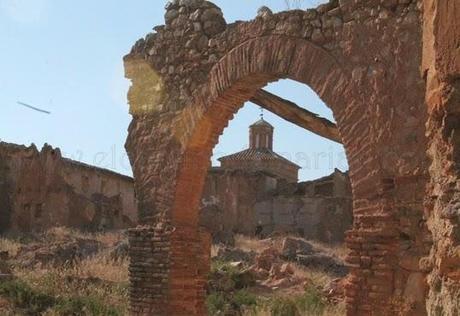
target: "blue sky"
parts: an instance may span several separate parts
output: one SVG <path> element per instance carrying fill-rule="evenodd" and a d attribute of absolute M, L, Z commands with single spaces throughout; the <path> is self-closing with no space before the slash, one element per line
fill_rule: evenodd
<path fill-rule="evenodd" d="M 65 156 L 131 175 L 130 167 L 123 147 L 127 134 L 127 128 L 131 118 L 128 113 L 126 93 L 130 83 L 123 76 L 122 58 L 138 38 L 142 37 L 156 25 L 163 24 L 164 5 L 167 1 L 149 0 L 118 1 L 22 0 L 0 0 L 0 36 L 2 43 L 0 54 L 0 140 L 28 145 L 33 142 L 40 148 L 46 142 L 61 149 Z M 275 126 L 275 150 L 302 166 L 300 179 L 313 179 L 330 173 L 335 166 L 346 171 L 347 165 L 342 147 L 284 121 L 267 112 L 265 118 Z M 214 152 L 214 158 L 246 148 L 248 144 L 248 126 L 258 118 L 259 108 L 248 103 L 237 115 L 226 130 Z M 270 85 L 267 89 L 293 101 L 321 115 L 332 119 L 331 112 L 308 87 L 288 80 L 284 80 Z M 284 0 L 219 0 L 213 1 L 222 8 L 227 22 L 252 19 L 261 5 L 268 5 L 274 12 L 286 9 Z M 17 101 L 28 103 L 52 111 L 51 115 L 42 114 L 17 105 Z M 304 1 L 304 7 L 319 4 L 319 0 Z"/>

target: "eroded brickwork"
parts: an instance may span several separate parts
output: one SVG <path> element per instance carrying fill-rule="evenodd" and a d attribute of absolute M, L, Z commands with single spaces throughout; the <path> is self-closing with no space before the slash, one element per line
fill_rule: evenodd
<path fill-rule="evenodd" d="M 425 0 L 423 73 L 427 79 L 426 99 L 429 115 L 427 126 L 427 132 L 430 140 L 428 148 L 428 153 L 431 160 L 430 171 L 431 179 L 426 198 L 426 215 L 429 219 L 429 226 L 432 233 L 433 245 L 430 255 L 422 261 L 423 267 L 430 272 L 428 279 L 429 289 L 427 304 L 427 309 L 430 315 L 446 315 L 451 316 L 460 314 L 460 172 L 459 168 L 460 156 L 460 27 L 460 9 L 458 1 L 452 0 L 441 1 Z"/>
<path fill-rule="evenodd" d="M 132 80 L 129 99 L 133 117 L 126 146 L 133 166 L 140 203 L 140 220 L 149 226 L 168 219 L 178 237 L 170 236 L 170 259 L 177 258 L 178 263 L 169 263 L 168 283 L 161 289 L 166 297 L 165 303 L 179 315 L 199 315 L 203 313 L 202 268 L 210 263 L 199 259 L 199 251 L 206 252 L 208 246 L 199 235 L 198 209 L 212 148 L 237 110 L 261 88 L 270 82 L 287 78 L 309 85 L 333 111 L 348 158 L 353 195 L 354 225 L 347 237 L 347 243 L 352 251 L 348 259 L 351 270 L 350 281 L 346 290 L 348 315 L 426 314 L 425 299 L 429 291 L 426 276 L 430 269 L 420 264 L 420 259 L 427 257 L 432 245 L 424 208 L 425 188 L 429 179 L 425 125 L 428 117 L 425 102 L 425 81 L 420 72 L 422 62 L 423 2 L 414 0 L 334 0 L 313 10 L 284 12 L 275 14 L 264 8 L 254 21 L 226 24 L 220 9 L 210 2 L 199 0 L 183 0 L 170 2 L 166 8 L 166 25 L 154 28 L 155 32 L 138 41 L 125 59 L 126 76 Z M 198 270 L 181 263 L 185 259 L 182 250 Z M 180 313 L 179 302 L 185 302 L 184 312 Z M 132 301 L 134 312 L 138 301 Z"/>
<path fill-rule="evenodd" d="M 11 231 L 31 232 L 44 230 L 51 227 L 62 226 L 93 230 L 133 227 L 137 219 L 137 207 L 133 189 L 133 179 L 105 169 L 94 167 L 61 157 L 60 149 L 45 145 L 40 152 L 33 144 L 29 147 L 0 142 L 0 232 Z"/>

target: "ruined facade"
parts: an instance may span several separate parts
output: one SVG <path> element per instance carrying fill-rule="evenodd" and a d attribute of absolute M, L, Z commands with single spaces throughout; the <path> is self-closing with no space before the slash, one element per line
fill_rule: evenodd
<path fill-rule="evenodd" d="M 264 119 L 262 114 L 262 118 L 249 127 L 249 148 L 217 159 L 221 162 L 221 167 L 212 167 L 209 171 L 205 182 L 200 212 L 200 225 L 213 235 L 213 242 L 232 242 L 234 234 L 263 237 L 275 234 L 296 234 L 305 238 L 318 240 L 331 243 L 343 241 L 347 230 L 351 227 L 352 209 L 351 189 L 348 175 L 337 170 L 329 176 L 313 181 L 298 183 L 298 172 L 300 167 L 273 151 L 274 127 Z"/>
<path fill-rule="evenodd" d="M 133 179 L 129 177 L 61 157 L 60 150 L 47 145 L 39 152 L 34 145 L 28 147 L 0 142 L 0 232 L 13 231 L 28 232 L 41 231 L 51 227 L 63 226 L 90 230 L 128 228 L 136 225 L 137 213 Z M 258 169 L 250 170 L 247 165 L 242 164 L 241 169 L 220 167 L 213 167 L 208 172 L 207 179 L 201 202 L 201 223 L 215 238 L 217 242 L 225 241 L 236 233 L 254 235 L 258 225 L 263 228 L 260 234 L 267 235 L 277 232 L 300 234 L 308 238 L 330 242 L 343 240 L 345 230 L 350 226 L 351 206 L 351 193 L 348 187 L 348 177 L 340 172 L 336 172 L 329 177 L 315 181 L 303 183 L 291 183 L 277 174 L 277 168 L 271 174 L 269 168 L 264 172 Z M 334 222 L 327 218 L 333 212 L 338 220 Z M 329 229 L 324 228 L 329 224 Z"/>
<path fill-rule="evenodd" d="M 9 231 L 16 231 L 29 232 L 43 230 L 50 227 L 61 226 L 93 230 L 116 228 L 126 228 L 134 226 L 137 221 L 137 204 L 134 194 L 132 178 L 115 173 L 108 170 L 94 167 L 62 157 L 59 149 L 46 145 L 39 152 L 34 145 L 28 147 L 0 142 L 0 232 Z"/>
<path fill-rule="evenodd" d="M 352 315 L 423 315 L 429 312 L 440 315 L 458 315 L 459 280 L 458 275 L 458 178 L 459 79 L 460 72 L 458 48 L 460 12 L 457 0 L 333 0 L 313 10 L 272 13 L 265 8 L 253 21 L 227 24 L 220 9 L 210 2 L 199 0 L 175 0 L 166 5 L 165 26 L 154 27 L 154 32 L 137 42 L 125 59 L 126 76 L 133 82 L 128 95 L 133 118 L 126 147 L 133 167 L 139 201 L 139 221 L 144 225 L 130 231 L 131 254 L 131 313 L 135 315 L 203 315 L 206 277 L 210 261 L 210 236 L 199 224 L 199 208 L 210 156 L 219 136 L 240 107 L 269 82 L 287 78 L 309 85 L 332 110 L 347 154 L 353 195 L 353 227 L 347 234 L 347 244 L 351 251 L 347 260 L 350 270 L 346 291 L 347 314 Z"/>
<path fill-rule="evenodd" d="M 329 243 L 342 242 L 345 237 L 345 232 L 352 227 L 352 207 L 351 188 L 347 174 L 337 170 L 329 176 L 317 180 L 298 183 L 290 183 L 269 173 L 258 172 L 243 170 L 228 170 L 224 168 L 214 167 L 208 173 L 205 184 L 200 213 L 200 224 L 208 229 L 212 234 L 215 242 L 231 242 L 233 234 L 241 234 L 252 236 L 266 237 L 275 234 L 292 234 Z"/>

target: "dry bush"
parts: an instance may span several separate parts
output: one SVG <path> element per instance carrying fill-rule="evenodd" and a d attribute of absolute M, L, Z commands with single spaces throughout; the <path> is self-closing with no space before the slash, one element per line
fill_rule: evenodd
<path fill-rule="evenodd" d="M 6 251 L 8 252 L 10 256 L 16 256 L 21 246 L 21 244 L 17 241 L 12 239 L 4 238 L 0 238 L 0 251 Z"/>
<path fill-rule="evenodd" d="M 112 282 L 128 282 L 128 259 L 114 261 L 107 253 L 101 253 L 93 257 L 83 260 L 70 271 L 72 275 L 79 277 L 86 278 L 100 278 L 100 279 Z"/>

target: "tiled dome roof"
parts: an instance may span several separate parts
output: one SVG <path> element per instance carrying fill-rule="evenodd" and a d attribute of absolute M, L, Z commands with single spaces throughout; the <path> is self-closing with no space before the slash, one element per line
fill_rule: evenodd
<path fill-rule="evenodd" d="M 269 123 L 262 118 L 261 119 L 251 125 L 250 127 L 259 126 L 264 126 L 268 127 L 272 129 L 274 129 L 274 127 Z"/>
<path fill-rule="evenodd" d="M 299 166 L 278 154 L 271 150 L 267 148 L 251 148 L 226 156 L 222 157 L 218 159 L 219 161 L 234 160 L 244 161 L 257 160 L 279 160 L 290 164 L 300 168 Z"/>

